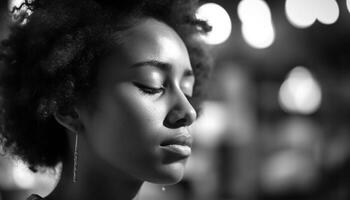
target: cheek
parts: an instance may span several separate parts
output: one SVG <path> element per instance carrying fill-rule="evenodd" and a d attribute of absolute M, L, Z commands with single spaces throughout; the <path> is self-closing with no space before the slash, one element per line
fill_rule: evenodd
<path fill-rule="evenodd" d="M 145 137 L 149 136 L 148 134 L 156 134 L 157 131 L 163 127 L 163 122 L 166 116 L 166 102 L 159 100 L 155 100 L 155 98 L 151 96 L 142 94 L 135 86 L 128 84 L 122 84 L 118 87 L 116 87 L 116 91 L 114 96 L 110 99 L 109 104 L 112 109 L 106 108 L 110 114 L 111 118 L 114 122 L 113 115 L 118 115 L 120 120 L 118 123 L 122 125 L 122 127 L 129 131 L 130 135 L 134 135 L 136 137 Z"/>
<path fill-rule="evenodd" d="M 87 134 L 95 151 L 102 157 L 120 167 L 129 168 L 131 164 L 137 166 L 142 163 L 149 163 L 145 160 L 154 159 L 151 157 L 155 156 L 155 149 L 159 144 L 161 131 L 166 113 L 165 104 L 160 101 L 154 101 L 149 96 L 141 95 L 137 89 L 121 85 L 115 91 L 112 95 L 105 95 L 100 99 L 98 109 L 86 124 Z"/>

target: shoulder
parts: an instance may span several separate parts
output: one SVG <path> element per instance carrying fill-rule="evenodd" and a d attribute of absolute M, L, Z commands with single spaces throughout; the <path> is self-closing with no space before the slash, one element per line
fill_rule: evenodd
<path fill-rule="evenodd" d="M 27 200 L 43 200 L 45 199 L 39 196 L 40 195 L 33 194 L 26 199 Z"/>

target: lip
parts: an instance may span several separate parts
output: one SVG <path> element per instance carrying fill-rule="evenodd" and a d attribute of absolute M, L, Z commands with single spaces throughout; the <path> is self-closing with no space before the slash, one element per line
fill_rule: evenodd
<path fill-rule="evenodd" d="M 193 140 L 192 136 L 188 134 L 179 134 L 175 136 L 166 139 L 159 145 L 162 146 L 177 145 L 186 146 L 191 148 Z"/>
<path fill-rule="evenodd" d="M 184 159 L 190 156 L 191 154 L 191 148 L 193 139 L 192 136 L 186 133 L 187 134 L 179 134 L 175 136 L 167 138 L 160 144 L 160 148 L 163 150 L 165 157 L 167 163 L 173 162 Z"/>

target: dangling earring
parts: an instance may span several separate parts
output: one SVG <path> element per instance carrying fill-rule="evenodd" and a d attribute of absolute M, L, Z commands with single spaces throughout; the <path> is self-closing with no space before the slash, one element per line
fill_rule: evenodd
<path fill-rule="evenodd" d="M 78 160 L 78 132 L 76 132 L 75 135 L 75 140 L 74 153 L 73 174 L 73 183 L 77 182 L 77 176 Z"/>

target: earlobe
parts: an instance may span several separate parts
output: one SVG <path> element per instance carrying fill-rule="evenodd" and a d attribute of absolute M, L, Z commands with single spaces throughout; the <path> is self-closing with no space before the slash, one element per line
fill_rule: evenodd
<path fill-rule="evenodd" d="M 79 116 L 75 115 L 64 115 L 57 113 L 55 113 L 54 116 L 57 122 L 63 126 L 64 127 L 71 132 L 76 133 L 81 129 L 81 123 L 79 119 Z"/>

